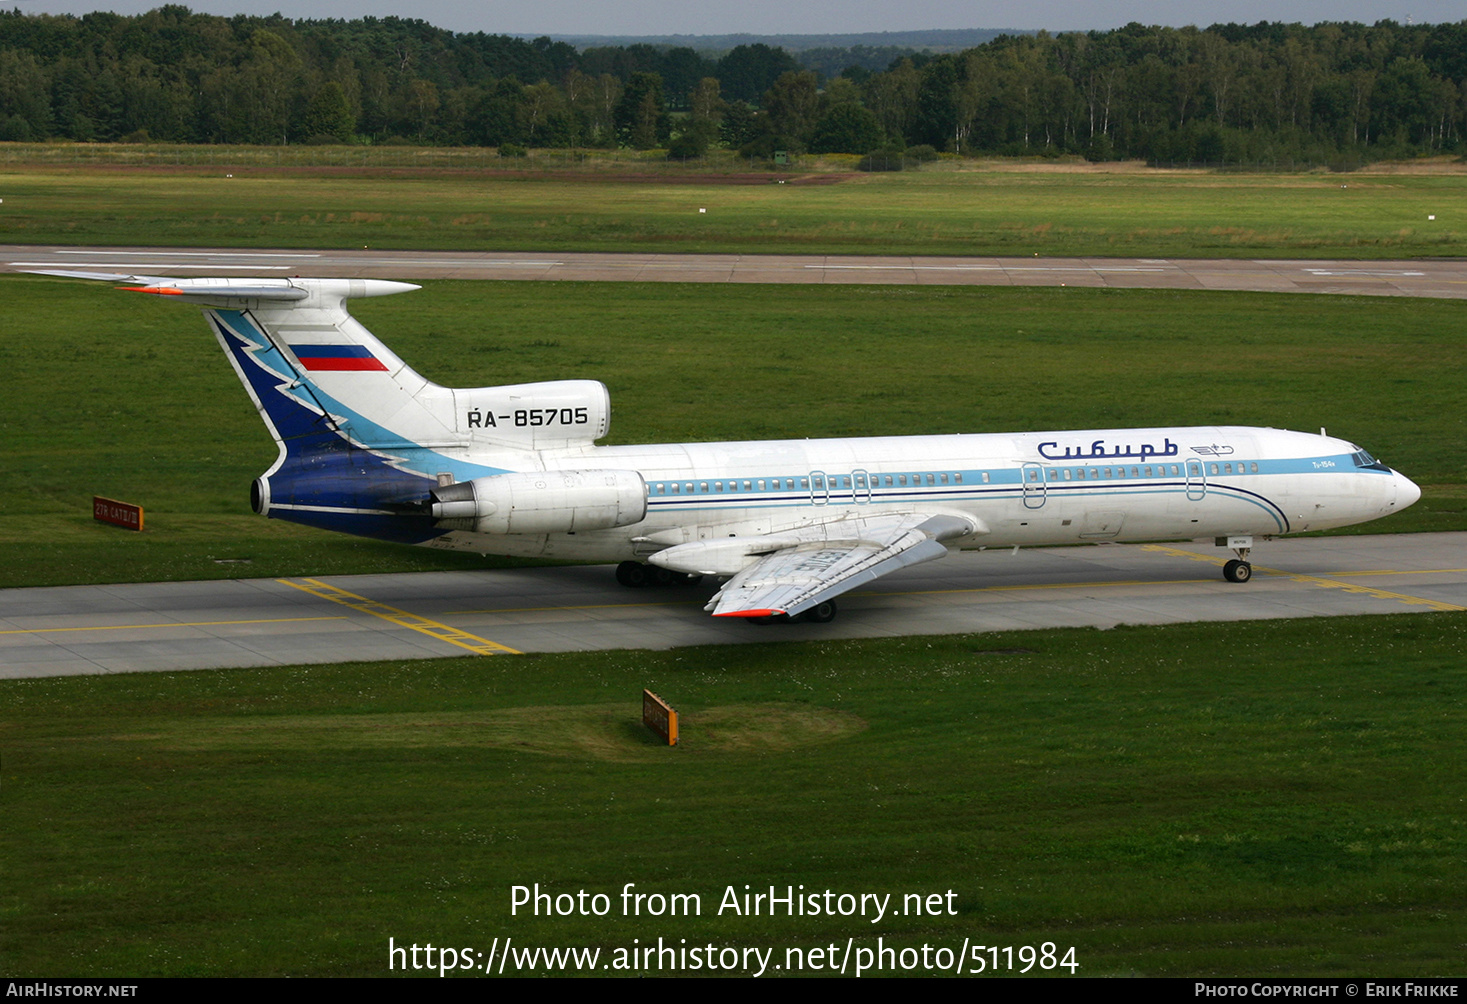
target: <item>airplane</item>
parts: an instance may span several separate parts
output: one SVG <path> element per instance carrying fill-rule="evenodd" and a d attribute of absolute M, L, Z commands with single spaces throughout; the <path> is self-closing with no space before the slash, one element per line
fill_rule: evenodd
<path fill-rule="evenodd" d="M 615 577 L 627 587 L 716 575 L 723 583 L 704 608 L 714 616 L 758 621 L 831 621 L 839 595 L 900 568 L 943 557 L 951 550 L 1209 537 L 1236 554 L 1222 570 L 1228 582 L 1247 582 L 1254 539 L 1361 523 L 1404 509 L 1421 497 L 1418 486 L 1352 443 L 1325 435 L 1250 427 L 1200 427 L 621 446 L 596 446 L 609 429 L 609 390 L 594 380 L 566 380 L 481 388 L 446 388 L 425 380 L 349 314 L 347 301 L 420 289 L 414 284 L 376 279 L 183 278 L 48 270 L 42 273 L 131 283 L 123 288 L 199 305 L 279 448 L 278 460 L 250 487 L 251 507 L 261 515 L 335 531 L 432 548 L 592 562 L 619 562 Z"/>

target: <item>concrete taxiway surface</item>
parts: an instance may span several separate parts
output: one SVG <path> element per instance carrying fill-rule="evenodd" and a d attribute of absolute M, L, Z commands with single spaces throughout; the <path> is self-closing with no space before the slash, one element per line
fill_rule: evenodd
<path fill-rule="evenodd" d="M 841 614 L 831 625 L 758 625 L 709 617 L 700 610 L 714 585 L 629 590 L 615 584 L 610 566 L 17 589 L 0 591 L 0 678 L 584 650 L 992 631 L 1060 626 L 1093 626 L 1467 610 L 1467 532 L 1278 540 L 1255 549 L 1253 582 L 1241 585 L 1223 582 L 1219 568 L 1232 552 L 1207 544 L 1115 545 L 967 552 L 899 572 L 840 599 Z"/>
<path fill-rule="evenodd" d="M 0 245 L 0 270 L 65 269 L 187 276 L 194 275 L 308 276 L 413 279 L 437 278 L 519 280 L 1055 286 L 1293 292 L 1467 298 L 1467 260 L 1415 261 L 1333 261 L 955 257 L 632 254 L 539 254 L 385 251 L 350 251 L 39 247 Z"/>

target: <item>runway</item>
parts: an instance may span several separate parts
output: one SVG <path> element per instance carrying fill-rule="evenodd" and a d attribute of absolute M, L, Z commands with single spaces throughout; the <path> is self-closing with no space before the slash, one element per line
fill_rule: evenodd
<path fill-rule="evenodd" d="M 12 589 L 0 591 L 0 678 L 458 656 L 638 648 L 992 631 L 1049 627 L 1245 620 L 1467 609 L 1467 532 L 1277 540 L 1255 549 L 1253 582 L 1241 585 L 1223 582 L 1219 568 L 1232 552 L 1205 544 L 1113 545 L 965 552 L 896 573 L 840 599 L 841 613 L 833 623 L 761 626 L 711 618 L 700 610 L 714 586 L 631 590 L 616 585 L 610 566 Z"/>
<path fill-rule="evenodd" d="M 356 277 L 364 278 L 761 283 L 1058 286 L 1288 292 L 1467 298 L 1467 260 L 1349 261 L 1191 260 L 1186 259 L 873 257 L 774 255 L 600 254 L 543 254 L 383 251 L 346 251 L 37 247 L 0 244 L 0 272 L 51 269 L 134 272 L 143 274 Z"/>

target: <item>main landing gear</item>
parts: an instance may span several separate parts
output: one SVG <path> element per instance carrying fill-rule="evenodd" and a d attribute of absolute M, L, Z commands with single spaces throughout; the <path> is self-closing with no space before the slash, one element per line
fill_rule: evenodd
<path fill-rule="evenodd" d="M 1238 557 L 1225 563 L 1223 567 L 1223 576 L 1227 581 L 1235 583 L 1246 583 L 1252 579 L 1252 565 L 1246 560 L 1250 554 L 1253 541 L 1252 536 L 1231 536 L 1215 538 L 1215 545 L 1231 548 Z"/>
<path fill-rule="evenodd" d="M 750 623 L 760 625 L 779 624 L 812 623 L 823 624 L 833 621 L 838 611 L 837 605 L 834 600 L 827 600 L 799 614 L 792 616 L 782 614 L 748 619 Z"/>
<path fill-rule="evenodd" d="M 667 569 L 628 560 L 620 563 L 616 569 L 616 578 L 618 583 L 626 587 L 637 588 L 652 586 L 692 586 L 701 582 L 702 576 L 675 572 Z"/>

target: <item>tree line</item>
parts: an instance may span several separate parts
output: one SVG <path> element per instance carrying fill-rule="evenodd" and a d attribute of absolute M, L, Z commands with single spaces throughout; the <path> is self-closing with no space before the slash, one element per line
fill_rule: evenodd
<path fill-rule="evenodd" d="M 324 142 L 545 147 L 668 148 L 671 156 L 698 156 L 714 145 L 762 156 L 777 150 L 862 154 L 920 146 L 962 154 L 1055 155 L 1202 162 L 1363 160 L 1462 150 L 1467 112 L 1467 21 L 1441 25 L 1264 23 L 1175 29 L 1134 24 L 1113 31 L 1005 36 L 956 54 L 882 52 L 886 68 L 872 69 L 876 50 L 817 50 L 808 65 L 776 46 L 742 44 L 718 56 L 688 48 L 641 45 L 577 48 L 559 41 L 448 31 L 411 19 L 310 20 L 197 14 L 178 5 L 131 17 L 99 12 L 79 17 L 0 12 L 0 140 L 145 141 L 274 144 Z"/>

